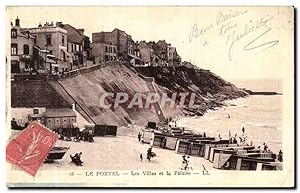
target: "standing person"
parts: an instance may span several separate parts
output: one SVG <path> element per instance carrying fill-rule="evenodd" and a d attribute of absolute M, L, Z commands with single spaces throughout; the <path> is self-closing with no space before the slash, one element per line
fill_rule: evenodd
<path fill-rule="evenodd" d="M 150 163 L 150 160 L 152 156 L 152 147 L 150 146 L 147 151 L 147 158 Z"/>
<path fill-rule="evenodd" d="M 278 160 L 279 162 L 283 162 L 283 153 L 280 149 L 278 156 Z"/>
<path fill-rule="evenodd" d="M 91 128 L 88 132 L 88 141 L 90 142 L 94 142 L 93 136 L 93 132 Z"/>
<path fill-rule="evenodd" d="M 264 152 L 267 152 L 268 148 L 267 144 L 265 142 L 264 144 Z"/>
<path fill-rule="evenodd" d="M 237 132 L 234 137 L 233 142 L 235 145 L 237 142 Z"/>
<path fill-rule="evenodd" d="M 142 136 L 140 132 L 138 134 L 138 141 L 141 142 L 141 136 Z"/>
<path fill-rule="evenodd" d="M 141 163 L 143 161 L 143 157 L 142 153 L 140 153 L 140 157 Z"/>

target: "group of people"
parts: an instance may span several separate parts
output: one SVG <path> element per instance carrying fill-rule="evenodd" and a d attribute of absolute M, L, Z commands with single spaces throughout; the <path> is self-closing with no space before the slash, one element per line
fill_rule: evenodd
<path fill-rule="evenodd" d="M 182 162 L 182 166 L 181 169 L 184 170 L 192 169 L 192 167 L 188 165 L 190 165 L 190 161 L 189 158 L 191 157 L 184 155 L 181 157 L 183 158 Z"/>
<path fill-rule="evenodd" d="M 152 146 L 150 146 L 147 150 L 146 155 L 146 159 L 150 162 L 152 158 L 156 156 L 156 153 L 152 151 Z M 143 155 L 141 152 L 140 157 L 141 163 L 143 160 Z"/>
<path fill-rule="evenodd" d="M 79 131 L 75 137 L 74 136 L 74 141 L 77 142 L 83 141 L 90 142 L 94 142 L 93 133 L 94 132 L 90 129 L 88 130 Z"/>
<path fill-rule="evenodd" d="M 76 142 L 84 141 L 89 142 L 94 142 L 93 133 L 94 132 L 90 129 L 88 130 L 84 130 L 80 131 L 79 128 L 75 128 L 73 129 L 75 132 L 75 137 L 73 137 L 73 140 L 71 136 L 72 136 L 71 132 L 65 131 L 61 129 L 54 129 L 53 131 L 58 134 L 59 139 L 62 140 L 68 141 L 72 141 L 72 140 Z"/>

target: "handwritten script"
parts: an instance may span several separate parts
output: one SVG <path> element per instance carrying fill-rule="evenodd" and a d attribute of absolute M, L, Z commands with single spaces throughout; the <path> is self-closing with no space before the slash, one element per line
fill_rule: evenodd
<path fill-rule="evenodd" d="M 228 57 L 230 61 L 232 60 L 234 47 L 240 40 L 246 37 L 250 34 L 254 33 L 260 29 L 264 29 L 262 33 L 258 33 L 258 35 L 243 47 L 243 50 L 248 51 L 260 48 L 265 48 L 262 50 L 265 50 L 274 46 L 280 42 L 277 40 L 267 41 L 263 43 L 257 43 L 259 39 L 266 35 L 268 32 L 272 30 L 272 28 L 268 26 L 268 22 L 273 19 L 273 17 L 267 16 L 268 17 L 263 17 L 258 20 L 257 19 L 254 23 L 251 19 L 249 23 L 244 25 L 243 30 L 239 31 L 237 30 L 233 30 L 232 33 L 227 36 L 227 39 L 226 44 L 229 44 L 228 55 Z"/>
<path fill-rule="evenodd" d="M 242 50 L 245 51 L 258 50 L 258 48 L 262 48 L 258 51 L 263 51 L 268 49 L 274 46 L 279 43 L 279 40 L 267 40 L 264 39 L 268 39 L 268 34 L 272 29 L 269 24 L 273 17 L 268 15 L 257 19 L 251 19 L 246 22 L 241 22 L 238 20 L 249 12 L 246 10 L 237 10 L 233 11 L 229 10 L 224 12 L 220 12 L 216 15 L 216 19 L 214 23 L 204 25 L 200 26 L 196 24 L 193 25 L 190 31 L 189 36 L 189 41 L 190 43 L 198 38 L 202 46 L 207 46 L 209 43 L 208 35 L 210 35 L 214 32 L 217 31 L 216 37 L 220 37 L 224 41 L 224 45 L 228 53 L 228 57 L 229 61 L 232 61 L 236 45 L 243 42 L 241 40 L 247 41 L 246 45 L 242 45 Z M 263 39 L 265 42 L 261 43 Z M 245 19 L 242 20 L 245 21 Z M 250 39 L 250 41 L 247 40 Z"/>

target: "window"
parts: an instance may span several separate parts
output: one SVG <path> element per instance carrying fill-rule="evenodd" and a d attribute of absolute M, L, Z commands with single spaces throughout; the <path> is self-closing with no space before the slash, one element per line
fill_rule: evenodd
<path fill-rule="evenodd" d="M 19 73 L 20 71 L 19 61 L 15 60 L 12 60 L 11 63 L 11 73 Z"/>
<path fill-rule="evenodd" d="M 18 54 L 17 45 L 18 44 L 11 44 L 11 55 L 17 55 Z"/>
<path fill-rule="evenodd" d="M 23 54 L 29 55 L 29 46 L 26 44 L 24 44 L 23 47 Z"/>
<path fill-rule="evenodd" d="M 61 51 L 63 60 L 65 61 L 66 59 L 66 55 L 64 51 Z"/>
<path fill-rule="evenodd" d="M 47 34 L 46 37 L 46 41 L 47 45 L 51 45 L 51 34 Z"/>
<path fill-rule="evenodd" d="M 33 114 L 39 114 L 39 109 L 33 109 Z"/>
<path fill-rule="evenodd" d="M 105 46 L 105 52 L 108 52 L 108 46 Z"/>
<path fill-rule="evenodd" d="M 15 29 L 11 29 L 11 38 L 17 38 L 17 30 Z"/>
<path fill-rule="evenodd" d="M 65 38 L 63 34 L 62 36 L 62 45 L 66 44 L 65 43 Z"/>
<path fill-rule="evenodd" d="M 34 36 L 34 43 L 35 45 L 37 41 L 36 40 L 37 36 Z"/>

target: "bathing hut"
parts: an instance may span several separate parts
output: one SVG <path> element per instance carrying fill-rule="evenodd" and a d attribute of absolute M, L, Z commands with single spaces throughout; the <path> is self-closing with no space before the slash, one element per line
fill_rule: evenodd
<path fill-rule="evenodd" d="M 166 142 L 165 147 L 166 149 L 175 150 L 176 148 L 176 146 L 178 138 L 171 136 L 166 136 Z"/>
<path fill-rule="evenodd" d="M 165 148 L 166 142 L 166 136 L 165 136 L 161 134 L 154 133 L 153 136 L 153 140 L 150 141 L 150 145 L 156 147 L 158 147 Z"/>
<path fill-rule="evenodd" d="M 214 140 L 216 141 L 212 141 L 208 144 L 205 144 L 204 157 L 209 160 L 213 160 L 213 157 L 212 157 L 211 156 L 211 150 L 213 151 L 215 151 L 211 149 L 215 147 L 225 147 L 229 145 L 229 140 Z M 213 153 L 212 155 L 213 156 Z"/>
<path fill-rule="evenodd" d="M 142 133 L 142 142 L 145 143 L 150 144 L 151 142 L 154 138 L 154 133 L 150 131 L 146 130 L 145 129 Z"/>
<path fill-rule="evenodd" d="M 117 134 L 117 126 L 111 125 L 95 125 L 93 131 L 94 136 L 116 136 Z"/>

